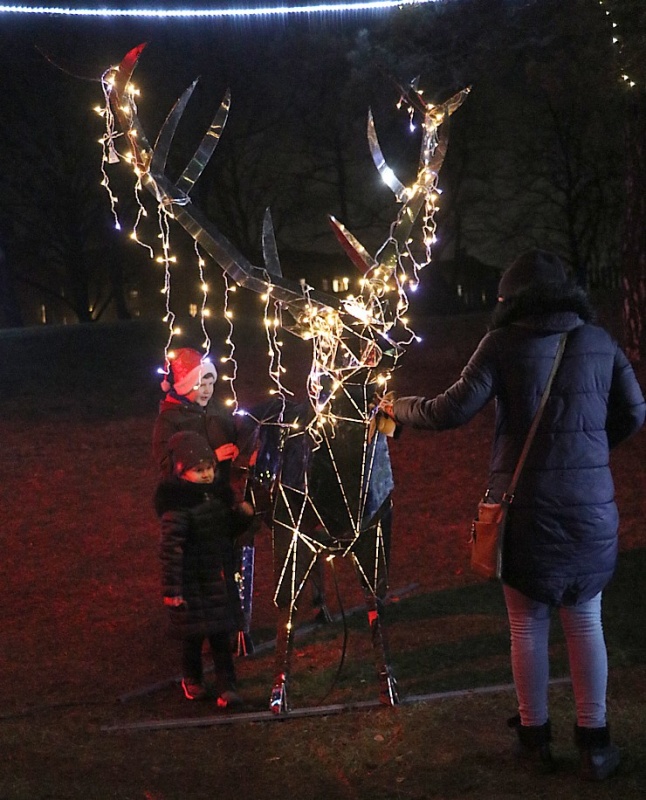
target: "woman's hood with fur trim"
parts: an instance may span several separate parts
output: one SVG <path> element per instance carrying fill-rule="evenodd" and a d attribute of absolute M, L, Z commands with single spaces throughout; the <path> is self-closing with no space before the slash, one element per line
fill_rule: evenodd
<path fill-rule="evenodd" d="M 553 315 L 564 316 L 575 316 L 584 322 L 590 322 L 594 320 L 595 314 L 586 292 L 579 286 L 570 283 L 558 285 L 530 288 L 498 303 L 492 314 L 490 328 L 492 330 L 505 327 L 515 323 L 530 322 Z"/>

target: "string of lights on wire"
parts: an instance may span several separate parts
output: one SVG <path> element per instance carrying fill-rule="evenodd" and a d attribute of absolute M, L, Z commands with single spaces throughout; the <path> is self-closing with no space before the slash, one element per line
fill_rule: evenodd
<path fill-rule="evenodd" d="M 399 344 L 406 344 L 416 338 L 405 317 L 408 306 L 407 293 L 417 287 L 419 270 L 430 261 L 432 244 L 436 241 L 434 220 L 439 193 L 437 183 L 439 168 L 444 158 L 446 143 L 438 134 L 443 121 L 461 104 L 469 90 L 465 89 L 440 106 L 424 102 L 421 92 L 414 81 L 403 93 L 399 105 L 406 104 L 412 125 L 415 114 L 422 115 L 422 142 L 418 174 L 414 184 L 404 187 L 386 164 L 378 143 L 371 114 L 368 123 L 368 137 L 373 159 L 384 181 L 394 193 L 400 208 L 386 241 L 374 259 L 341 223 L 331 220 L 337 236 L 354 262 L 364 274 L 359 294 L 346 297 L 340 310 L 329 307 L 324 309 L 310 300 L 299 320 L 300 337 L 312 342 L 312 365 L 307 386 L 315 417 L 310 430 L 313 436 L 326 423 L 335 424 L 330 409 L 332 398 L 358 370 L 370 365 L 378 350 L 375 335 L 388 337 L 395 326 L 403 326 L 408 338 Z M 128 80 L 117 111 L 131 121 L 126 138 L 116 127 L 111 98 L 118 68 L 112 67 L 101 76 L 105 105 L 94 109 L 105 118 L 106 130 L 100 141 L 103 149 L 102 184 L 108 190 L 116 227 L 121 227 L 116 210 L 118 200 L 111 191 L 105 165 L 126 160 L 137 176 L 134 190 L 138 211 L 131 238 L 146 248 L 150 256 L 164 267 L 165 321 L 168 325 L 164 373 L 169 371 L 174 338 L 183 334 L 171 301 L 171 273 L 178 260 L 171 250 L 170 233 L 172 205 L 182 201 L 174 198 L 172 202 L 159 190 L 149 171 L 152 153 L 137 120 L 137 99 L 140 91 Z M 269 362 L 269 375 L 274 387 L 269 392 L 284 398 L 291 393 L 282 383 L 284 369 L 278 332 L 282 327 L 280 303 L 272 302 L 271 284 L 262 296 Z M 141 198 L 144 180 L 157 196 L 158 250 L 141 240 L 138 233 L 139 221 L 148 215 Z M 230 351 L 220 359 L 232 364 L 232 374 L 221 377 L 230 382 L 232 396 L 227 402 L 238 410 L 234 382 L 237 371 L 234 354 L 232 314 L 227 295 L 235 288 L 225 281 L 224 317 L 231 327 L 226 341 Z M 200 288 L 202 295 L 199 311 L 205 357 L 209 354 L 210 342 L 205 321 L 209 317 L 208 290 L 203 271 L 204 262 L 196 244 Z M 421 211 L 423 258 L 418 262 L 412 246 L 411 230 Z M 219 138 L 230 102 L 228 92 L 221 106 L 223 117 L 212 125 L 212 132 Z M 357 325 L 362 326 L 362 354 L 357 358 L 345 339 L 355 340 L 358 334 Z M 386 370 L 376 378 L 385 391 L 390 374 Z M 329 396 L 323 391 L 322 380 L 333 388 Z M 395 303 L 384 300 L 389 293 L 395 294 Z"/>
<path fill-rule="evenodd" d="M 173 356 L 173 340 L 182 334 L 182 329 L 176 322 L 178 315 L 174 309 L 171 294 L 172 287 L 171 270 L 178 261 L 171 248 L 171 226 L 172 214 L 167 205 L 160 201 L 156 206 L 159 245 L 157 249 L 139 236 L 139 225 L 141 220 L 148 217 L 148 212 L 142 198 L 144 172 L 132 149 L 122 154 L 116 145 L 124 135 L 117 130 L 109 99 L 114 80 L 114 68 L 110 68 L 102 77 L 101 82 L 105 100 L 104 105 L 95 107 L 95 111 L 105 118 L 106 131 L 99 141 L 103 149 L 101 168 L 102 176 L 101 184 L 107 190 L 116 229 L 122 228 L 117 211 L 118 198 L 112 192 L 106 166 L 124 160 L 130 165 L 136 177 L 133 193 L 136 201 L 137 211 L 130 238 L 147 251 L 150 257 L 164 267 L 163 285 L 160 291 L 164 295 L 165 309 L 163 320 L 169 328 L 164 349 L 164 367 L 159 370 L 164 374 L 168 374 Z M 201 295 L 194 314 L 199 317 L 203 340 L 201 344 L 205 359 L 210 353 L 211 342 L 206 323 L 211 314 L 208 304 L 208 287 L 204 273 L 205 261 L 195 241 L 194 246 L 198 276 L 197 287 Z M 221 362 L 232 362 L 232 375 L 221 378 L 231 380 L 231 397 L 226 400 L 227 405 L 237 407 L 237 399 L 233 382 L 238 368 L 233 355 L 235 349 L 231 336 L 232 332 L 231 313 L 228 307 L 228 293 L 234 288 L 227 285 L 223 313 L 230 329 L 226 339 L 228 354 L 221 357 Z M 128 88 L 131 108 L 136 114 L 136 100 L 140 91 L 132 84 Z"/>
<path fill-rule="evenodd" d="M 167 9 L 159 8 L 74 8 L 67 6 L 0 5 L 0 14 L 46 15 L 72 17 L 123 18 L 171 19 L 202 18 L 243 18 L 277 16 L 304 14 L 321 14 L 360 11 L 379 11 L 434 3 L 440 0 L 365 0 L 361 2 L 315 3 L 290 6 L 276 6 L 200 9 L 188 7 Z"/>
<path fill-rule="evenodd" d="M 166 221 L 172 217 L 220 265 L 228 288 L 228 279 L 258 294 L 263 305 L 271 391 L 283 400 L 280 414 L 269 413 L 272 425 L 280 426 L 281 448 L 294 454 L 298 469 L 281 471 L 272 508 L 274 543 L 280 541 L 282 569 L 278 570 L 274 601 L 279 608 L 287 608 L 286 637 L 291 631 L 298 596 L 319 555 L 350 555 L 363 576 L 364 586 L 375 598 L 388 571 L 383 521 L 379 514 L 387 504 L 391 476 L 385 439 L 376 433 L 375 384 L 385 393 L 390 373 L 414 335 L 404 316 L 407 306 L 406 293 L 417 285 L 418 271 L 427 264 L 435 237 L 434 217 L 438 206 L 438 176 L 448 145 L 448 119 L 470 93 L 467 87 L 439 105 L 424 101 L 415 81 L 402 90 L 402 102 L 408 109 L 411 120 L 421 117 L 421 147 L 416 177 L 405 186 L 386 164 L 369 114 L 368 143 L 373 162 L 399 205 L 384 246 L 373 257 L 337 220 L 330 220 L 337 239 L 363 277 L 357 294 L 342 298 L 322 292 L 304 283 L 282 277 L 269 214 L 263 222 L 263 267 L 253 265 L 193 206 L 189 194 L 214 151 L 226 122 L 230 98 L 228 91 L 204 137 L 179 178 L 172 182 L 164 171 L 172 139 L 196 83 L 187 88 L 171 109 L 152 148 L 138 119 L 132 75 L 144 45 L 129 50 L 120 64 L 104 73 L 103 84 L 109 110 L 102 110 L 108 125 L 102 141 L 104 162 L 130 161 L 139 185 L 158 201 L 163 262 L 170 277 L 172 256 L 167 246 Z M 281 334 L 285 329 L 311 344 L 311 359 L 307 385 L 309 403 L 289 406 L 282 378 Z M 351 549 L 363 532 L 374 537 L 366 554 Z M 284 675 L 275 686 L 279 703 L 284 701 Z M 169 342 L 178 333 L 174 318 L 170 322 Z M 422 242 L 413 228 L 421 217 Z M 301 468 L 311 456 L 312 471 Z M 224 315 L 230 320 L 227 297 Z M 339 519 L 343 525 L 343 535 L 339 536 Z M 327 513 L 331 502 L 335 513 Z"/>
<path fill-rule="evenodd" d="M 113 89 L 116 67 L 110 67 L 103 75 L 101 81 L 104 97 L 104 105 L 95 107 L 95 111 L 105 119 L 105 133 L 99 140 L 103 150 L 101 169 L 102 176 L 101 185 L 107 190 L 116 230 L 121 230 L 122 226 L 117 210 L 118 198 L 112 191 L 106 166 L 126 162 L 136 176 L 133 192 L 136 202 L 137 211 L 130 238 L 145 249 L 152 260 L 164 267 L 164 277 L 161 291 L 165 299 L 165 312 L 162 318 L 168 329 L 164 350 L 164 367 L 159 371 L 167 376 L 174 354 L 174 341 L 184 333 L 177 319 L 182 315 L 174 306 L 172 298 L 172 271 L 179 263 L 171 248 L 171 231 L 172 211 L 164 198 L 158 197 L 157 207 L 158 245 L 152 245 L 140 237 L 139 224 L 149 215 L 143 200 L 143 180 L 148 178 L 146 152 L 135 148 L 127 149 L 123 133 L 118 130 L 110 102 L 110 96 Z M 282 383 L 282 376 L 286 371 L 282 363 L 282 342 L 278 334 L 281 324 L 279 304 L 273 304 L 270 291 L 260 297 L 264 307 L 263 315 L 267 341 L 269 364 L 268 372 L 273 385 L 269 393 L 283 397 L 293 394 Z M 230 396 L 224 402 L 238 412 L 238 401 L 235 383 L 238 368 L 235 352 L 233 312 L 230 305 L 230 296 L 237 288 L 225 274 L 222 315 L 228 327 L 224 343 L 227 349 L 220 359 L 221 363 L 228 365 L 230 374 L 220 373 L 222 380 L 230 384 Z M 198 316 L 203 336 L 202 348 L 206 359 L 210 354 L 211 342 L 206 323 L 211 314 L 209 306 L 209 288 L 204 275 L 205 262 L 196 241 L 194 246 L 198 271 L 198 288 L 201 293 L 200 303 L 196 305 L 194 315 Z M 123 110 L 136 119 L 139 90 L 130 82 L 127 86 L 127 103 Z M 136 135 L 137 129 L 133 128 L 130 135 Z M 189 277 L 184 273 L 183 281 Z"/>
<path fill-rule="evenodd" d="M 624 44 L 624 33 L 614 17 L 609 3 L 605 0 L 599 0 L 599 4 L 604 10 L 612 26 L 612 43 L 616 50 L 620 66 L 620 78 L 630 90 L 637 87 L 638 83 L 634 76 L 630 74 L 628 69 L 624 62 L 623 54 Z"/>

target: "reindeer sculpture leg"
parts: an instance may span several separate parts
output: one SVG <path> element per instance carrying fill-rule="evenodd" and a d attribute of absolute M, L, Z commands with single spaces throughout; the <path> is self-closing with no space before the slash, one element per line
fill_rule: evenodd
<path fill-rule="evenodd" d="M 379 684 L 379 700 L 385 705 L 396 706 L 399 702 L 397 683 L 390 662 L 390 653 L 386 629 L 383 623 L 383 600 L 366 590 L 366 598 L 368 610 L 368 618 L 376 661 Z"/>
<path fill-rule="evenodd" d="M 293 629 L 294 609 L 291 605 L 288 609 L 279 609 L 277 624 L 275 673 L 274 683 L 271 691 L 269 708 L 275 714 L 285 714 L 289 711 L 288 696 L 288 682 L 291 671 L 291 656 L 293 648 Z"/>
<path fill-rule="evenodd" d="M 332 618 L 326 602 L 325 583 L 324 560 L 319 557 L 316 561 L 311 573 L 310 578 L 312 593 L 312 606 L 317 610 L 313 621 L 319 624 L 326 624 L 331 622 Z"/>
<path fill-rule="evenodd" d="M 243 621 L 243 627 L 238 631 L 237 640 L 237 656 L 251 656 L 254 652 L 254 646 L 250 631 L 252 614 L 253 585 L 254 573 L 255 549 L 254 545 L 243 545 L 239 550 L 239 592 Z"/>
<path fill-rule="evenodd" d="M 388 585 L 388 572 L 392 517 L 392 501 L 389 497 L 385 504 L 378 522 L 369 529 L 363 532 L 352 551 L 352 556 L 361 582 L 364 588 L 369 622 L 379 682 L 380 701 L 387 705 L 398 705 L 399 699 L 396 682 L 390 663 L 390 653 L 386 628 L 383 623 L 384 601 Z"/>
<path fill-rule="evenodd" d="M 288 686 L 291 669 L 291 657 L 293 649 L 293 640 L 297 602 L 304 585 L 316 563 L 319 555 L 319 549 L 313 542 L 311 547 L 295 546 L 296 536 L 291 536 L 278 526 L 274 528 L 274 562 L 280 571 L 276 576 L 277 591 L 274 599 L 279 609 L 275 665 L 275 677 L 270 697 L 270 710 L 276 714 L 287 713 L 289 709 L 288 694 Z"/>

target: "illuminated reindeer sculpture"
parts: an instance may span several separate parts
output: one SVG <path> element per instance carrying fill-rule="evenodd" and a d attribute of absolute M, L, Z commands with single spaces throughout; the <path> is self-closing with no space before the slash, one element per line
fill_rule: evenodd
<path fill-rule="evenodd" d="M 403 186 L 386 165 L 369 115 L 368 140 L 375 165 L 401 205 L 387 240 L 374 259 L 336 219 L 330 222 L 344 249 L 363 273 L 361 293 L 343 300 L 282 278 L 272 230 L 267 219 L 263 228 L 264 267 L 253 266 L 191 203 L 190 192 L 216 147 L 227 117 L 230 100 L 228 92 L 194 156 L 177 181 L 171 182 L 165 175 L 166 160 L 174 134 L 196 83 L 183 93 L 168 116 L 153 148 L 149 144 L 138 120 L 130 80 L 144 44 L 126 54 L 121 64 L 105 75 L 109 104 L 131 146 L 135 173 L 160 204 L 238 285 L 273 298 L 277 325 L 312 343 L 312 364 L 307 384 L 309 401 L 299 406 L 280 397 L 264 415 L 257 431 L 257 458 L 248 483 L 249 490 L 268 494 L 271 499 L 271 520 L 276 588 L 274 600 L 279 612 L 275 678 L 269 706 L 277 714 L 288 712 L 287 692 L 297 601 L 318 557 L 350 556 L 364 589 L 380 684 L 380 699 L 387 704 L 398 704 L 397 685 L 391 671 L 380 610 L 387 589 L 393 481 L 387 442 L 377 423 L 375 397 L 384 392 L 392 369 L 414 336 L 406 324 L 407 292 L 418 284 L 417 263 L 410 246 L 412 227 L 421 212 L 426 262 L 430 257 L 438 173 L 446 152 L 448 116 L 465 100 L 467 88 L 440 106 L 421 103 L 421 96 L 415 89 L 415 102 L 423 115 L 421 157 L 414 186 Z"/>

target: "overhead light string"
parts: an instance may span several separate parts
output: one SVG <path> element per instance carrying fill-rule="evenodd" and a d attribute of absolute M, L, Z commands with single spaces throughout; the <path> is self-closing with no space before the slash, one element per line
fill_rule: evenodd
<path fill-rule="evenodd" d="M 637 87 L 638 82 L 633 75 L 629 74 L 629 67 L 626 65 L 624 56 L 622 54 L 624 50 L 624 35 L 616 21 L 616 18 L 611 9 L 612 3 L 608 3 L 607 0 L 599 0 L 599 5 L 603 8 L 612 28 L 612 44 L 617 54 L 617 58 L 619 66 L 619 76 L 621 81 L 630 89 Z"/>
<path fill-rule="evenodd" d="M 332 14 L 337 15 L 342 12 L 377 12 L 439 2 L 443 0 L 358 0 L 357 2 L 317 3 L 288 6 L 283 5 L 262 7 L 218 8 L 204 9 L 188 7 L 184 8 L 143 8 L 139 7 L 121 8 L 92 7 L 76 8 L 65 6 L 0 5 L 0 14 L 37 15 L 71 17 L 94 17 L 103 19 L 118 18 L 175 19 L 190 19 L 253 18 L 280 17 L 298 15 L 317 15 Z"/>

